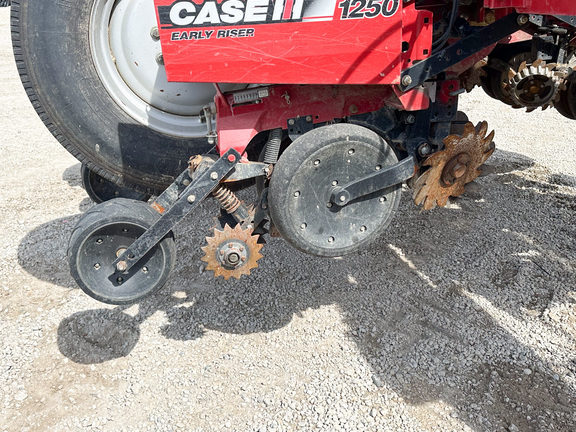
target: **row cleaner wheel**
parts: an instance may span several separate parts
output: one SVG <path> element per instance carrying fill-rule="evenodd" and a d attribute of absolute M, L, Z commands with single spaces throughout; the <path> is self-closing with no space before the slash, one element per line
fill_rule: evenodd
<path fill-rule="evenodd" d="M 430 210 L 437 206 L 444 207 L 448 202 L 449 197 L 456 197 L 465 192 L 465 185 L 479 177 L 482 171 L 480 168 L 496 149 L 493 142 L 494 132 L 488 134 L 488 126 L 487 122 L 481 122 L 476 127 L 471 123 L 466 124 L 462 135 L 449 135 L 444 141 L 445 149 L 435 153 L 426 159 L 423 165 L 431 167 L 421 175 L 414 184 L 414 200 L 417 205 L 423 205 L 424 210 Z"/>

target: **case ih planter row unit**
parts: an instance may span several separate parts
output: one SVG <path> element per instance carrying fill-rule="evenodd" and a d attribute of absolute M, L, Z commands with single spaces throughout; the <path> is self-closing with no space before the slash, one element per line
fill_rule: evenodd
<path fill-rule="evenodd" d="M 465 184 L 477 178 L 485 161 L 495 149 L 486 122 L 473 126 L 458 109 L 458 95 L 480 85 L 492 97 L 525 112 L 553 107 L 570 119 L 576 118 L 576 1 L 564 0 L 153 0 L 12 0 L 12 30 L 15 55 L 24 86 L 39 115 L 58 140 L 84 164 L 84 185 L 98 204 L 83 216 L 70 239 L 69 260 L 72 274 L 86 294 L 112 304 L 133 303 L 159 289 L 167 279 L 175 261 L 173 228 L 205 199 L 212 196 L 221 202 L 222 211 L 204 249 L 206 268 L 226 278 L 248 275 L 257 264 L 266 233 L 279 235 L 299 250 L 326 258 L 357 252 L 381 235 L 394 216 L 404 181 L 412 188 L 415 203 L 429 210 L 463 193 Z M 258 197 L 254 203 L 242 203 L 233 192 L 256 182 Z M 158 195 L 150 205 L 147 194 Z"/>

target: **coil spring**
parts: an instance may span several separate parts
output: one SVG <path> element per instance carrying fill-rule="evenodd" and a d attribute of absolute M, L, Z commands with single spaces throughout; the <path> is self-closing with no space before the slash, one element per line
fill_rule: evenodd
<path fill-rule="evenodd" d="M 222 207 L 227 213 L 231 214 L 235 212 L 241 205 L 241 201 L 237 197 L 231 190 L 221 184 L 213 193 L 214 197 L 219 201 Z"/>

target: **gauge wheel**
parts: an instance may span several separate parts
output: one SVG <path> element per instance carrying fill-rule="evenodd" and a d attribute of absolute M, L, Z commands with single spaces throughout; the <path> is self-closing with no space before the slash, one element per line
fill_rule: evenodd
<path fill-rule="evenodd" d="M 117 270 L 113 264 L 116 259 L 159 218 L 159 214 L 148 205 L 140 201 L 118 198 L 95 206 L 83 215 L 71 235 L 68 252 L 68 258 L 71 274 L 81 289 L 90 296 L 102 302 L 117 305 L 134 303 L 154 293 L 164 285 L 173 268 L 176 256 L 175 243 L 172 233 L 168 234 L 128 271 L 122 272 Z"/>
<path fill-rule="evenodd" d="M 388 226 L 396 212 L 401 195 L 401 185 L 397 185 L 354 200 L 342 207 L 331 202 L 331 195 L 334 187 L 344 185 L 396 164 L 398 160 L 391 146 L 375 132 L 361 126 L 349 124 L 337 124 L 318 128 L 301 136 L 290 145 L 278 160 L 271 177 L 268 198 L 270 216 L 275 226 L 286 241 L 303 252 L 322 257 L 337 257 L 363 250 L 369 244 L 380 236 Z"/>
<path fill-rule="evenodd" d="M 157 194 L 170 184 L 185 167 L 188 157 L 206 152 L 210 147 L 205 140 L 206 128 L 199 116 L 203 106 L 213 100 L 215 90 L 211 83 L 168 83 L 161 56 L 161 47 L 156 32 L 156 20 L 153 0 L 13 0 L 11 11 L 11 24 L 13 47 L 20 77 L 33 106 L 46 126 L 66 149 L 95 173 L 117 184 L 147 193 Z M 242 88 L 246 85 L 227 85 L 224 89 Z"/>

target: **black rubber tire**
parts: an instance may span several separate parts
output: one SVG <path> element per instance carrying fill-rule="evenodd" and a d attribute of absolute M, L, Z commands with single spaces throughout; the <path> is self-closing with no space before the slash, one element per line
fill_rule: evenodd
<path fill-rule="evenodd" d="M 514 106 L 513 102 L 509 95 L 505 92 L 502 86 L 506 74 L 502 71 L 487 66 L 483 68 L 488 76 L 481 77 L 482 87 L 486 94 L 492 98 L 499 100 L 507 105 Z M 514 58 L 520 54 L 526 54 L 531 53 L 531 41 L 523 41 L 511 44 L 501 44 L 496 46 L 489 56 L 505 63 L 511 62 Z"/>
<path fill-rule="evenodd" d="M 90 199 L 97 204 L 117 198 L 124 198 L 146 202 L 150 199 L 150 195 L 127 188 L 116 184 L 104 178 L 88 168 L 82 163 L 81 172 L 82 185 Z"/>
<path fill-rule="evenodd" d="M 210 149 L 204 138 L 177 138 L 159 133 L 138 123 L 130 117 L 116 104 L 102 84 L 92 61 L 89 38 L 89 25 L 93 0 L 62 1 L 58 0 L 13 0 L 11 11 L 11 32 L 16 63 L 24 87 L 35 109 L 46 126 L 64 147 L 75 157 L 99 175 L 117 184 L 156 195 L 167 187 L 186 167 L 188 158 L 193 155 L 204 153 Z"/>
<path fill-rule="evenodd" d="M 134 303 L 154 293 L 164 285 L 174 266 L 176 258 L 176 249 L 172 231 L 165 237 L 143 258 L 130 271 L 128 275 L 118 274 L 126 279 L 125 283 L 120 285 L 114 283 L 117 273 L 111 263 L 116 259 L 116 253 L 105 253 L 98 256 L 92 254 L 94 247 L 89 240 L 100 236 L 106 239 L 100 247 L 117 247 L 108 245 L 113 243 L 113 238 L 121 238 L 122 247 L 127 247 L 159 218 L 159 214 L 144 202 L 122 198 L 118 198 L 95 206 L 84 214 L 73 231 L 69 241 L 68 258 L 71 275 L 84 292 L 95 299 L 105 303 L 117 305 Z M 130 227 L 130 233 L 120 235 L 114 234 L 116 227 Z M 93 273 L 92 268 L 96 266 L 92 261 L 97 261 L 98 266 L 97 273 Z M 143 269 L 144 265 L 151 268 Z"/>
<path fill-rule="evenodd" d="M 365 146 L 371 148 L 378 155 L 378 159 L 370 159 L 369 163 L 380 164 L 382 169 L 399 162 L 393 149 L 384 139 L 374 132 L 362 126 L 351 124 L 336 124 L 318 128 L 303 135 L 294 141 L 283 153 L 275 167 L 270 182 L 268 197 L 269 210 L 272 221 L 284 239 L 296 248 L 306 253 L 322 257 L 338 257 L 361 250 L 380 237 L 388 226 L 399 205 L 402 185 L 398 185 L 351 202 L 347 206 L 339 208 L 335 205 L 327 210 L 330 193 L 321 185 L 329 185 L 323 182 L 318 183 L 313 179 L 306 178 L 302 183 L 298 171 L 310 163 L 324 150 L 344 143 L 348 146 Z M 318 241 L 318 237 L 329 238 L 331 229 L 338 229 L 342 224 L 350 226 L 355 225 L 369 225 L 366 234 L 354 234 L 350 237 L 340 244 L 337 238 L 333 246 L 325 247 L 323 239 Z M 344 183 L 365 175 L 365 171 L 357 172 L 352 168 L 332 164 L 337 160 L 333 159 L 326 166 L 333 171 L 333 177 L 350 177 Z M 303 204 L 293 202 L 294 197 L 306 204 L 311 214 L 306 231 L 302 231 L 298 218 Z M 374 217 L 367 216 L 366 209 L 373 210 Z M 384 207 L 379 209 L 374 207 L 375 203 Z M 313 190 L 309 199 L 307 192 Z"/>
<path fill-rule="evenodd" d="M 576 118 L 575 112 L 572 111 L 572 107 L 575 104 L 570 102 L 570 93 L 573 93 L 572 87 L 574 87 L 574 84 L 568 82 L 566 90 L 560 90 L 558 98 L 554 105 L 557 111 L 565 117 L 574 121 Z"/>

